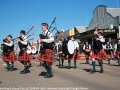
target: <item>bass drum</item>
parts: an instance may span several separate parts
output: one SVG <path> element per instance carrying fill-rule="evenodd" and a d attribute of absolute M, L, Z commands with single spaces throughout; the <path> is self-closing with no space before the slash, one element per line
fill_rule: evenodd
<path fill-rule="evenodd" d="M 74 42 L 71 40 L 67 41 L 63 41 L 62 46 L 62 52 L 65 54 L 73 54 L 75 49 Z"/>
<path fill-rule="evenodd" d="M 31 49 L 32 54 L 36 54 L 37 50 L 35 46 L 32 46 Z"/>

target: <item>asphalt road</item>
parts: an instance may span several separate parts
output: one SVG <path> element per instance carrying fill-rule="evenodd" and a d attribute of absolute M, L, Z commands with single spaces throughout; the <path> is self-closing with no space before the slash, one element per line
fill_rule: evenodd
<path fill-rule="evenodd" d="M 117 60 L 111 61 L 111 65 L 107 65 L 107 61 L 104 61 L 104 73 L 100 74 L 99 72 L 100 68 L 98 65 L 97 60 L 96 62 L 97 64 L 96 69 L 97 67 L 97 72 L 93 74 L 90 73 L 92 66 L 87 64 L 86 65 L 84 60 L 81 60 L 77 61 L 77 67 L 76 69 L 72 68 L 71 69 L 67 69 L 67 59 L 64 63 L 64 67 L 59 68 L 58 65 L 57 67 L 58 62 L 55 62 L 53 65 L 53 75 L 55 75 L 51 78 L 44 78 L 45 73 L 46 73 L 44 68 L 41 66 L 39 66 L 39 61 L 37 60 L 33 60 L 32 62 L 32 66 L 34 66 L 30 68 L 30 73 L 26 74 L 20 74 L 19 72 L 24 68 L 22 64 L 17 61 L 15 63 L 15 68 L 17 68 L 17 70 L 13 71 L 7 71 L 5 68 L 6 66 L 4 62 L 0 58 L 0 72 L 1 70 L 0 77 L 0 90 L 120 90 L 120 67 L 117 66 Z M 72 62 L 72 67 L 73 65 L 73 60 Z"/>

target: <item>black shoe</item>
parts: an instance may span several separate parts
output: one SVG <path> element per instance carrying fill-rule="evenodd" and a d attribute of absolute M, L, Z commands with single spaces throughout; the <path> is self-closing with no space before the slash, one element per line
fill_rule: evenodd
<path fill-rule="evenodd" d="M 13 68 L 9 71 L 15 71 L 15 69 Z"/>
<path fill-rule="evenodd" d="M 95 73 L 96 71 L 97 70 L 92 70 L 91 73 Z"/>
<path fill-rule="evenodd" d="M 47 74 L 49 75 L 46 77 L 50 78 L 54 76 L 52 74 Z"/>
<path fill-rule="evenodd" d="M 11 69 L 7 67 L 8 68 L 6 68 L 9 72 Z"/>
<path fill-rule="evenodd" d="M 48 73 L 43 77 L 46 78 L 47 78 L 49 74 Z"/>
<path fill-rule="evenodd" d="M 60 66 L 61 66 L 61 64 L 57 65 Z"/>
<path fill-rule="evenodd" d="M 21 74 L 26 74 L 30 72 L 29 70 L 25 70 L 22 72 L 19 73 Z"/>
<path fill-rule="evenodd" d="M 101 69 L 99 73 L 103 73 L 103 69 L 102 71 Z"/>
<path fill-rule="evenodd" d="M 77 67 L 74 67 L 75 70 Z"/>
<path fill-rule="evenodd" d="M 19 72 L 21 73 L 25 71 L 23 70 L 21 71 Z"/>
<path fill-rule="evenodd" d="M 69 69 L 71 69 L 71 67 L 66 68 Z"/>

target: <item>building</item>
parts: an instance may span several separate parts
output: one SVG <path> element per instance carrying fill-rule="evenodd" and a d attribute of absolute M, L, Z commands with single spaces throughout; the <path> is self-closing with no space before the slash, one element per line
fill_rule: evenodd
<path fill-rule="evenodd" d="M 120 38 L 120 31 L 119 33 L 120 27 L 120 8 L 105 8 L 107 7 L 103 5 L 99 5 L 98 8 L 97 6 L 93 12 L 93 17 L 88 27 L 86 27 L 86 29 L 82 31 L 82 28 L 81 30 L 82 32 L 81 33 L 77 33 L 75 34 L 75 38 L 84 39 L 88 39 L 89 41 L 93 40 L 91 38 L 94 36 L 93 31 L 95 26 L 97 26 L 99 31 L 100 32 L 107 38 L 113 38 L 110 40 L 114 40 L 113 41 L 117 39 L 119 36 Z"/>

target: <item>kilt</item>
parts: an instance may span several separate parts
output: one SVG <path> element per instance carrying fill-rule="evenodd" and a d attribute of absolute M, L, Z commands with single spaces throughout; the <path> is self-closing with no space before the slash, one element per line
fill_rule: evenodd
<path fill-rule="evenodd" d="M 86 57 L 90 56 L 90 52 L 92 51 L 88 52 L 84 51 L 86 52 L 84 52 Z"/>
<path fill-rule="evenodd" d="M 63 57 L 64 59 L 63 53 L 58 52 L 57 57 L 62 59 Z"/>
<path fill-rule="evenodd" d="M 115 55 L 115 57 L 118 57 L 116 58 L 120 57 L 120 51 L 117 51 Z"/>
<path fill-rule="evenodd" d="M 12 62 L 16 61 L 16 58 L 15 53 L 16 52 L 12 51 L 8 54 L 4 54 L 3 56 L 3 60 L 6 61 Z"/>
<path fill-rule="evenodd" d="M 40 53 L 40 54 L 37 59 L 40 61 L 45 62 L 51 63 L 52 62 L 56 62 L 56 60 L 53 53 L 53 50 L 49 49 L 46 49 L 45 52 L 45 54 Z"/>
<path fill-rule="evenodd" d="M 97 60 L 104 60 L 108 58 L 108 57 L 104 50 L 103 49 L 99 51 L 97 55 L 92 51 L 90 54 L 90 57 L 91 59 L 94 58 Z"/>
<path fill-rule="evenodd" d="M 73 54 L 69 54 L 68 56 L 68 60 L 80 60 L 79 54 L 80 53 L 75 50 Z"/>
<path fill-rule="evenodd" d="M 27 50 L 26 50 L 22 53 L 23 54 L 18 57 L 18 61 L 26 61 L 33 60 L 33 59 L 32 55 L 27 53 Z"/>
<path fill-rule="evenodd" d="M 108 56 L 112 57 L 113 53 L 112 51 L 108 51 L 110 52 L 106 52 L 107 56 L 110 57 Z"/>

